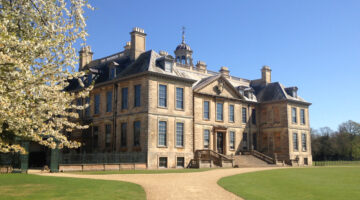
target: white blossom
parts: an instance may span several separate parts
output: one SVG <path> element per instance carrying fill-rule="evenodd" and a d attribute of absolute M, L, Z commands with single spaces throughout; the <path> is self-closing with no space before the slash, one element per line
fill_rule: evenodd
<path fill-rule="evenodd" d="M 91 87 L 85 89 L 76 95 L 64 91 L 70 79 L 77 79 L 85 74 L 82 72 L 76 72 L 76 66 L 78 59 L 74 46 L 76 42 L 81 41 L 83 46 L 87 35 L 85 28 L 86 24 L 84 14 L 84 8 L 92 8 L 86 0 L 0 0 L 0 152 L 18 152 L 25 153 L 24 149 L 16 143 L 14 139 L 33 141 L 50 148 L 61 147 L 75 148 L 81 145 L 76 141 L 69 141 L 63 131 L 89 128 L 82 125 L 74 119 L 78 118 L 76 111 L 86 108 L 86 106 L 76 106 L 72 105 L 76 98 L 88 96 Z"/>

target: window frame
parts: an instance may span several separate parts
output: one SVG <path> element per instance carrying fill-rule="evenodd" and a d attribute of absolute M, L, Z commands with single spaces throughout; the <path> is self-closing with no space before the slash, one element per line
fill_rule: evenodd
<path fill-rule="evenodd" d="M 251 120 L 253 125 L 256 125 L 256 109 L 254 108 L 252 108 Z"/>
<path fill-rule="evenodd" d="M 141 84 L 136 84 L 138 85 L 134 85 L 134 107 L 141 107 Z"/>
<path fill-rule="evenodd" d="M 210 129 L 204 129 L 203 132 L 203 148 L 206 149 L 210 149 L 210 133 L 211 135 Z M 206 139 L 205 136 L 206 134 L 204 133 L 208 133 L 208 136 L 207 140 Z M 205 145 L 205 141 L 206 141 L 207 141 L 207 145 L 206 147 Z"/>
<path fill-rule="evenodd" d="M 133 146 L 136 147 L 140 147 L 141 143 L 141 121 L 139 120 L 135 120 L 133 123 Z M 139 124 L 138 131 L 138 136 L 136 130 L 136 126 L 137 122 Z"/>
<path fill-rule="evenodd" d="M 175 87 L 175 109 L 178 110 L 184 110 L 185 108 L 185 103 L 184 99 L 185 100 L 184 96 L 185 92 L 185 88 L 183 87 Z M 177 90 L 180 89 L 182 90 L 182 98 L 181 100 L 182 106 L 180 109 L 177 104 L 178 102 L 178 95 Z"/>
<path fill-rule="evenodd" d="M 167 157 L 162 156 L 158 158 L 158 168 L 168 168 L 168 157 Z M 166 159 L 165 162 L 166 166 L 162 166 L 161 163 L 162 162 L 161 159 Z"/>
<path fill-rule="evenodd" d="M 291 118 L 292 124 L 297 124 L 297 108 L 295 107 L 291 107 Z"/>
<path fill-rule="evenodd" d="M 224 102 L 216 102 L 216 121 L 221 122 L 225 121 L 224 120 Z M 222 108 L 221 111 L 222 111 L 221 114 L 221 119 L 218 119 L 218 104 L 219 104 L 223 105 L 220 107 Z"/>
<path fill-rule="evenodd" d="M 176 168 L 185 168 L 185 157 L 183 156 L 176 156 Z M 183 162 L 181 166 L 179 166 L 178 162 L 179 164 L 179 160 L 177 159 L 182 158 L 183 159 L 182 163 Z"/>
<path fill-rule="evenodd" d="M 305 109 L 301 108 L 300 111 L 300 123 L 301 125 L 305 125 L 306 124 Z"/>
<path fill-rule="evenodd" d="M 121 110 L 127 110 L 129 107 L 128 101 L 129 91 L 128 87 L 122 87 L 121 90 Z M 125 96 L 124 93 L 126 90 L 126 98 L 123 96 Z"/>
<path fill-rule="evenodd" d="M 203 103 L 203 120 L 209 121 L 210 119 L 210 115 L 211 117 L 210 112 L 210 101 L 208 100 L 204 100 Z M 206 101 L 208 105 L 207 106 L 208 109 L 207 114 L 207 119 L 205 116 L 205 103 Z"/>
<path fill-rule="evenodd" d="M 168 135 L 167 137 L 168 129 L 168 124 L 167 120 L 158 120 L 158 124 L 157 128 L 158 126 L 157 133 L 157 147 L 160 148 L 166 148 L 168 143 L 167 141 Z M 164 144 L 160 144 L 160 134 L 163 134 L 161 133 L 160 132 L 160 125 L 163 121 L 165 124 L 165 132 L 163 133 L 164 135 Z"/>
<path fill-rule="evenodd" d="M 107 148 L 111 147 L 112 135 L 112 128 L 111 124 L 105 124 L 105 147 Z"/>
<path fill-rule="evenodd" d="M 235 105 L 233 104 L 229 104 L 229 110 L 228 108 L 229 116 L 229 120 L 228 120 L 230 123 L 234 123 L 235 121 Z M 230 107 L 231 108 L 232 106 L 232 113 L 231 111 Z M 232 120 L 231 118 L 232 115 Z"/>
<path fill-rule="evenodd" d="M 242 123 L 245 124 L 247 123 L 247 108 L 246 107 L 242 107 L 242 113 L 241 111 L 242 115 Z"/>
<path fill-rule="evenodd" d="M 229 150 L 234 151 L 235 149 L 236 136 L 235 131 L 231 130 L 233 131 L 229 131 Z"/>
<path fill-rule="evenodd" d="M 185 123 L 181 121 L 175 121 L 175 147 L 178 148 L 184 148 L 185 144 Z M 182 124 L 182 136 L 181 145 L 178 145 L 178 124 Z"/>
<path fill-rule="evenodd" d="M 293 132 L 293 136 L 292 141 L 293 139 L 292 143 L 293 141 L 293 150 L 294 152 L 298 152 L 299 150 L 299 143 L 298 145 L 299 141 L 298 134 L 297 132 Z"/>
<path fill-rule="evenodd" d="M 301 146 L 302 152 L 307 152 L 307 135 L 304 131 L 302 134 L 301 132 Z"/>
<path fill-rule="evenodd" d="M 113 105 L 112 107 L 113 101 L 113 92 L 111 91 L 107 91 L 106 94 L 106 112 L 112 112 L 112 111 Z M 109 93 L 110 95 L 110 103 L 109 100 Z"/>
<path fill-rule="evenodd" d="M 158 106 L 160 108 L 167 108 L 168 106 L 168 84 L 159 83 L 158 86 L 158 96 L 157 94 Z M 165 106 L 160 105 L 160 101 L 161 103 L 160 98 L 161 100 L 160 95 L 160 89 L 163 85 L 165 88 Z"/>
<path fill-rule="evenodd" d="M 123 147 L 127 147 L 127 124 L 128 123 L 124 122 L 120 124 L 120 147 L 125 148 Z M 125 128 L 125 132 L 124 130 Z"/>

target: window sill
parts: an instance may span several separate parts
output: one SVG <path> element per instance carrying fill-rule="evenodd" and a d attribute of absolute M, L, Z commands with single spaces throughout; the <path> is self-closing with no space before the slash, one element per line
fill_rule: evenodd
<path fill-rule="evenodd" d="M 207 119 L 203 118 L 203 121 L 210 121 L 210 119 Z"/>
<path fill-rule="evenodd" d="M 157 108 L 164 109 L 168 109 L 168 107 L 158 106 L 157 107 Z"/>
<path fill-rule="evenodd" d="M 185 149 L 185 147 L 183 146 L 175 146 L 175 148 L 180 149 Z"/>
<path fill-rule="evenodd" d="M 216 122 L 224 122 L 224 120 L 216 120 Z"/>
<path fill-rule="evenodd" d="M 157 148 L 169 148 L 166 146 L 159 146 L 158 144 Z"/>

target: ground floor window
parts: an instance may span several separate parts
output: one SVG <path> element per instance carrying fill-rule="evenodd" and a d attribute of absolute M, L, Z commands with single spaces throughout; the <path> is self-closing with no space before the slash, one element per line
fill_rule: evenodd
<path fill-rule="evenodd" d="M 304 165 L 308 165 L 308 158 L 304 158 Z"/>
<path fill-rule="evenodd" d="M 230 134 L 230 149 L 233 150 L 235 149 L 235 132 L 231 131 Z"/>
<path fill-rule="evenodd" d="M 184 157 L 177 157 L 177 167 L 184 167 Z"/>
<path fill-rule="evenodd" d="M 204 139 L 203 143 L 204 145 L 204 149 L 208 149 L 209 147 L 210 135 L 210 131 L 208 130 L 204 130 Z"/>
<path fill-rule="evenodd" d="M 167 168 L 167 157 L 160 157 L 159 160 L 159 167 L 162 168 Z"/>

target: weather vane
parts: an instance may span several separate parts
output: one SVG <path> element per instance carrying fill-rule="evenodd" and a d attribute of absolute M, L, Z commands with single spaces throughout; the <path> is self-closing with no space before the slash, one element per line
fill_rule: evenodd
<path fill-rule="evenodd" d="M 185 43 L 185 28 L 183 25 L 182 30 L 182 43 Z"/>

